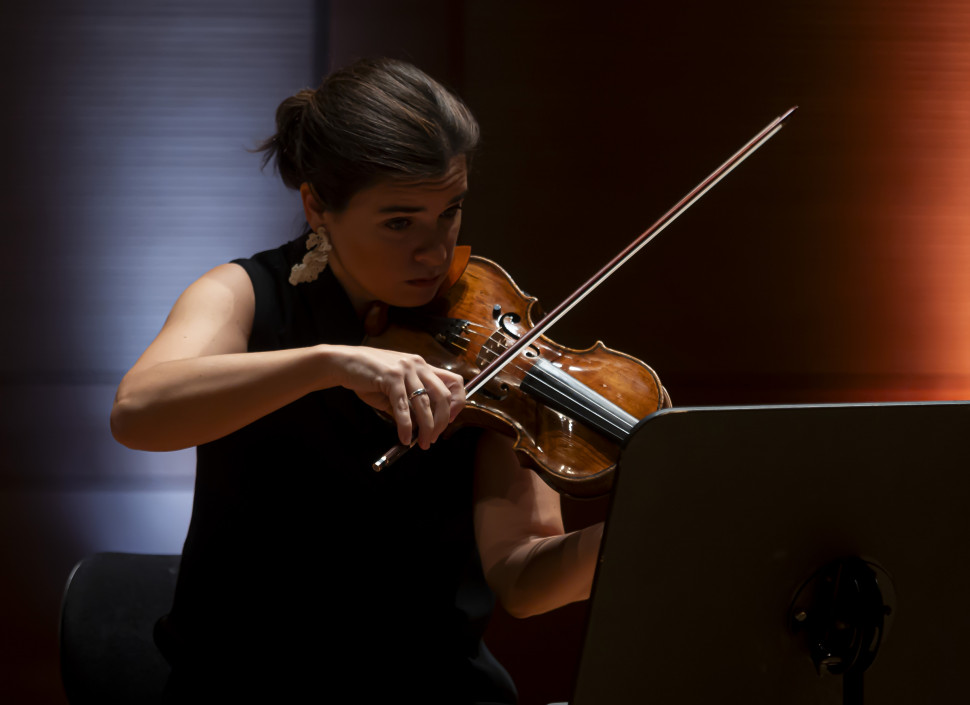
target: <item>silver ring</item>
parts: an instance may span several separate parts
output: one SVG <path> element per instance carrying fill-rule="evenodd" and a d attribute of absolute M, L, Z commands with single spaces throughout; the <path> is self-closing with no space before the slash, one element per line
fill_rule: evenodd
<path fill-rule="evenodd" d="M 416 397 L 427 394 L 428 393 L 426 389 L 422 387 L 415 390 L 410 393 L 407 398 L 409 403 Z"/>

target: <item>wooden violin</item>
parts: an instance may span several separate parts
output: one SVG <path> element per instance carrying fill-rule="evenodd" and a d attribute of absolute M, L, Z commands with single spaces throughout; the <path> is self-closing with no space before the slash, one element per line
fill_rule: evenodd
<path fill-rule="evenodd" d="M 558 492 L 577 497 L 595 497 L 609 492 L 620 449 L 639 420 L 670 403 L 655 372 L 647 364 L 598 342 L 586 350 L 573 350 L 540 335 L 512 363 L 505 366 L 475 393 L 467 396 L 466 405 L 453 424 L 490 428 L 511 436 L 521 463 L 534 469 Z M 523 293 L 499 264 L 461 252 L 455 261 L 468 260 L 460 279 L 428 305 L 417 309 L 395 308 L 388 312 L 388 325 L 382 334 L 364 340 L 366 346 L 410 352 L 422 356 L 429 364 L 457 373 L 467 380 L 472 380 L 533 328 L 532 316 L 538 300 Z"/>
<path fill-rule="evenodd" d="M 364 341 L 364 345 L 418 354 L 431 364 L 460 374 L 466 381 L 466 406 L 455 421 L 496 429 L 513 437 L 518 457 L 560 493 L 578 497 L 593 497 L 608 493 L 621 450 L 637 422 L 671 403 L 655 372 L 648 365 L 628 355 L 609 349 L 600 342 L 583 351 L 557 345 L 542 334 L 739 164 L 781 129 L 794 107 L 770 123 L 578 289 L 536 323 L 532 316 L 537 300 L 524 294 L 500 266 L 484 258 L 471 258 L 467 248 L 457 248 L 449 280 L 432 303 L 416 309 L 391 309 L 385 331 Z M 410 448 L 403 444 L 391 449 L 373 464 L 374 471 L 382 470 Z"/>

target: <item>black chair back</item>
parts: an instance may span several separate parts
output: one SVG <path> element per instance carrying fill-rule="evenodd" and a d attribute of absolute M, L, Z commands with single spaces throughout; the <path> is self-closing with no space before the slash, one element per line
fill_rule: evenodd
<path fill-rule="evenodd" d="M 81 560 L 72 571 L 63 598 L 60 629 L 60 659 L 62 680 L 69 702 L 73 705 L 92 703 L 103 705 L 136 703 L 148 705 L 159 702 L 170 668 L 152 641 L 155 622 L 170 610 L 181 556 L 116 553 L 98 553 Z"/>

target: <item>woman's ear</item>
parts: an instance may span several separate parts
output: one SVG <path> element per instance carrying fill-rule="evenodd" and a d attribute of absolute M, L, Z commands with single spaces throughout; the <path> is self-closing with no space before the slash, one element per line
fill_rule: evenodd
<path fill-rule="evenodd" d="M 309 183 L 305 182 L 300 186 L 300 193 L 303 204 L 307 223 L 314 232 L 323 224 L 323 218 L 325 209 L 316 196 L 312 187 Z"/>

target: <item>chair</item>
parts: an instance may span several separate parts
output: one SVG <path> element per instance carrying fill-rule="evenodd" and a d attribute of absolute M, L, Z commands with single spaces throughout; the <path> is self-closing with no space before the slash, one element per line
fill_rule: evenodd
<path fill-rule="evenodd" d="M 156 622 L 171 606 L 181 556 L 119 553 L 98 553 L 82 559 L 71 572 L 63 597 L 60 628 L 60 660 L 62 680 L 69 701 L 72 705 L 129 703 L 150 704 L 159 702 L 169 671 L 169 666 L 153 643 L 153 629 Z"/>

